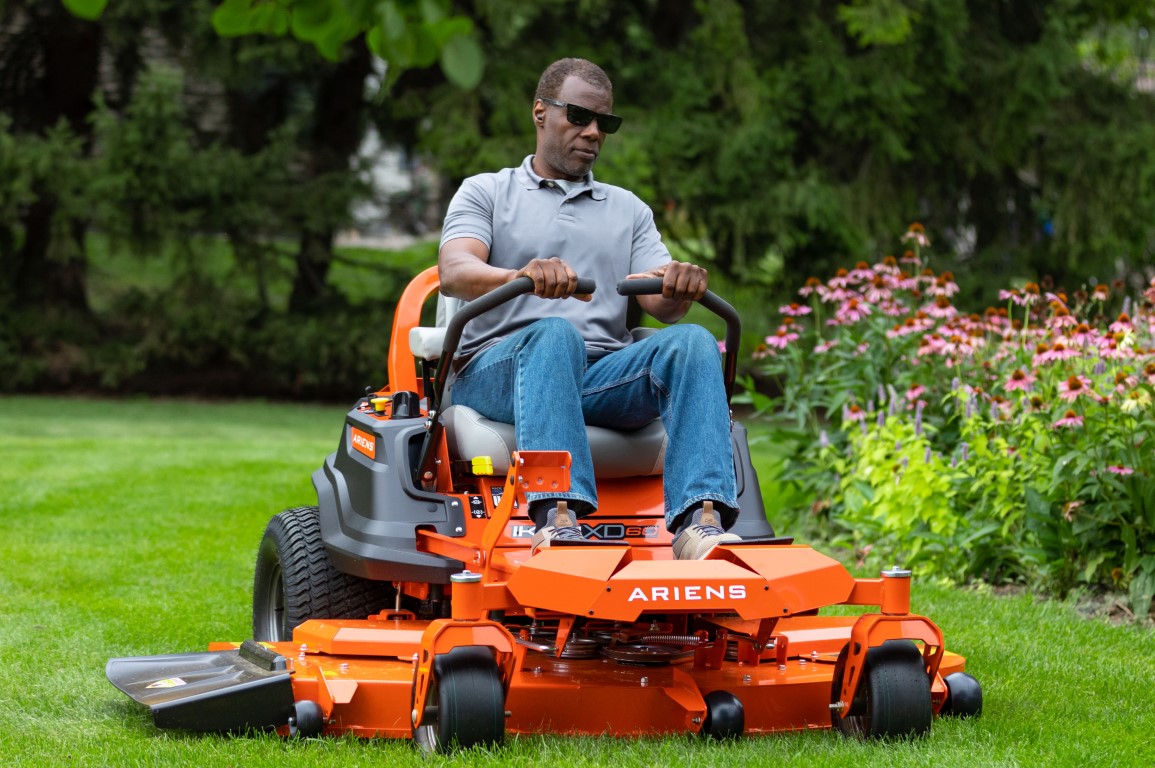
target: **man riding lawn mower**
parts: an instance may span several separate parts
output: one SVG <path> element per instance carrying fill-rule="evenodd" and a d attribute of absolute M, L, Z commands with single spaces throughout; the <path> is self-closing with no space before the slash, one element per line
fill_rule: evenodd
<path fill-rule="evenodd" d="M 390 389 L 365 396 L 347 414 L 338 449 L 313 476 L 319 506 L 286 510 L 272 519 L 261 542 L 254 588 L 254 642 L 211 644 L 208 652 L 110 660 L 107 675 L 119 689 L 150 709 L 158 727 L 216 731 L 274 728 L 287 735 L 343 734 L 414 739 L 431 751 L 501 742 L 507 733 L 640 735 L 690 731 L 716 737 L 827 727 L 858 737 L 923 735 L 936 714 L 978 714 L 982 691 L 930 619 L 910 613 L 910 572 L 894 568 L 877 578 L 855 579 L 836 560 L 774 534 L 765 517 L 742 426 L 732 424 L 739 516 L 730 531 L 738 535 L 696 560 L 675 560 L 665 524 L 661 472 L 665 437 L 660 421 L 629 432 L 589 428 L 599 503 L 597 511 L 582 520 L 583 540 L 556 540 L 532 553 L 527 493 L 567 492 L 572 461 L 566 452 L 515 450 L 512 426 L 487 420 L 463 405 L 439 408 L 449 361 L 467 322 L 534 286 L 524 277 L 464 306 L 443 329 L 419 328 L 421 305 L 439 286 L 434 268 L 411 282 L 398 307 L 389 358 Z M 701 302 L 726 320 L 725 386 L 732 389 L 740 328 L 733 308 L 709 292 Z M 821 616 L 820 608 L 839 604 L 879 606 L 860 616 Z M 661 289 L 660 280 L 629 280 L 618 289 L 641 293 Z"/>
<path fill-rule="evenodd" d="M 776 535 L 768 524 L 743 428 L 729 419 L 741 326 L 735 310 L 707 289 L 705 269 L 671 260 L 646 206 L 628 191 L 594 181 L 591 170 L 606 135 L 618 129 L 608 77 L 588 61 L 563 58 L 543 73 L 532 108 L 538 149 L 518 167 L 465 180 L 446 217 L 438 267 L 419 274 L 402 295 L 392 330 L 387 389 L 365 395 L 347 415 L 339 447 L 313 476 L 319 503 L 274 516 L 260 545 L 254 585 L 254 642 L 212 644 L 209 652 L 109 661 L 107 676 L 121 690 L 151 709 L 157 726 L 217 731 L 268 728 L 303 735 L 348 733 L 414 739 L 430 750 L 501 742 L 507 732 L 632 735 L 692 732 L 718 737 L 829 726 L 858 737 L 920 735 L 938 713 L 977 714 L 982 693 L 930 619 L 909 613 L 910 572 L 894 568 L 873 579 L 855 579 L 836 560 Z M 697 301 L 726 321 L 725 357 L 702 327 L 677 325 L 647 334 L 630 332 L 626 321 L 629 300 L 664 323 L 676 322 Z M 423 305 L 438 292 L 469 302 L 433 328 L 420 328 Z M 858 617 L 818 615 L 823 607 L 840 604 L 879 606 Z"/>

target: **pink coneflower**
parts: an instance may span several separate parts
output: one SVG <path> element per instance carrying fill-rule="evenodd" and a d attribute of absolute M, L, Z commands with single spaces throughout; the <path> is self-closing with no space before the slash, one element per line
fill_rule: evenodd
<path fill-rule="evenodd" d="M 863 294 L 867 301 L 878 304 L 885 300 L 890 299 L 892 295 L 885 279 L 881 275 L 877 275 L 871 278 L 869 283 L 863 290 Z"/>
<path fill-rule="evenodd" d="M 1086 346 L 1097 344 L 1098 334 L 1097 329 L 1092 329 L 1087 323 L 1078 323 L 1070 333 L 1069 338 L 1073 345 L 1081 347 Z"/>
<path fill-rule="evenodd" d="M 923 337 L 916 355 L 920 357 L 929 354 L 938 354 L 942 353 L 946 346 L 946 342 L 943 337 L 936 333 L 932 333 Z"/>
<path fill-rule="evenodd" d="M 954 356 L 959 356 L 963 357 L 970 356 L 973 352 L 974 348 L 967 338 L 958 334 L 951 334 L 948 338 L 943 350 L 944 354 Z"/>
<path fill-rule="evenodd" d="M 1042 344 L 1039 345 L 1040 349 L 1033 359 L 1033 365 L 1037 367 L 1043 365 L 1053 362 L 1060 361 L 1080 356 L 1080 354 L 1077 350 L 1069 349 L 1063 342 L 1059 341 L 1050 346 L 1049 348 Z"/>
<path fill-rule="evenodd" d="M 847 288 L 850 284 L 849 271 L 844 268 L 839 268 L 834 275 L 827 283 L 830 288 Z"/>
<path fill-rule="evenodd" d="M 821 290 L 823 286 L 821 282 L 818 278 L 812 276 L 812 277 L 807 278 L 802 288 L 799 289 L 799 294 L 804 297 L 810 296 L 812 294 L 818 292 L 821 296 Z"/>
<path fill-rule="evenodd" d="M 1134 469 L 1126 466 L 1118 465 L 1111 465 L 1106 467 L 1107 471 L 1113 474 L 1124 476 L 1134 474 Z"/>
<path fill-rule="evenodd" d="M 938 276 L 928 290 L 931 295 L 940 296 L 951 296 L 959 292 L 959 287 L 954 281 L 953 274 L 948 271 Z"/>
<path fill-rule="evenodd" d="M 1116 320 L 1109 325 L 1108 330 L 1114 333 L 1125 333 L 1134 329 L 1131 317 L 1126 313 L 1122 313 L 1117 316 Z"/>
<path fill-rule="evenodd" d="M 794 317 L 807 315 L 811 313 L 812 309 L 808 306 L 792 303 L 790 304 L 779 307 L 779 312 L 784 315 Z"/>
<path fill-rule="evenodd" d="M 946 296 L 937 296 L 935 301 L 925 306 L 924 310 L 928 315 L 938 318 L 950 318 L 957 315 L 957 310 Z"/>
<path fill-rule="evenodd" d="M 776 356 L 776 352 L 770 348 L 764 343 L 757 344 L 752 353 L 752 358 L 758 360 L 772 356 Z M 719 342 L 719 348 L 720 352 L 724 353 L 724 342 Z"/>
<path fill-rule="evenodd" d="M 1116 374 L 1114 379 L 1115 387 L 1115 391 L 1120 394 L 1123 394 L 1129 390 L 1133 389 L 1138 383 L 1137 377 L 1131 375 L 1130 371 L 1124 370 Z"/>
<path fill-rule="evenodd" d="M 1072 427 L 1082 427 L 1084 418 L 1073 410 L 1067 410 L 1063 417 L 1054 422 L 1052 426 L 1061 428 Z"/>
<path fill-rule="evenodd" d="M 824 354 L 839 344 L 839 339 L 832 339 L 815 346 L 813 352 L 817 354 Z"/>
<path fill-rule="evenodd" d="M 931 244 L 925 232 L 924 228 L 920 223 L 916 222 L 911 224 L 909 229 L 901 238 L 903 242 L 914 241 L 919 247 L 927 247 Z"/>
<path fill-rule="evenodd" d="M 894 256 L 890 255 L 884 257 L 882 261 L 873 266 L 874 271 L 883 274 L 895 276 L 900 275 L 900 269 L 897 261 Z"/>
<path fill-rule="evenodd" d="M 1041 291 L 1038 284 L 1032 282 L 1025 285 L 1022 291 L 1012 291 L 1012 295 L 1009 298 L 1016 304 L 1020 306 L 1025 306 L 1038 302 L 1041 296 Z"/>
<path fill-rule="evenodd" d="M 849 272 L 848 277 L 851 280 L 859 283 L 873 281 L 875 277 L 873 269 L 864 261 L 860 261 L 856 263 L 855 268 Z"/>
<path fill-rule="evenodd" d="M 917 254 L 911 250 L 905 250 L 901 259 L 901 263 L 916 264 L 921 263 Z"/>
<path fill-rule="evenodd" d="M 905 398 L 911 403 L 915 403 L 926 390 L 924 386 L 920 384 L 914 384 L 905 392 Z"/>
<path fill-rule="evenodd" d="M 767 346 L 774 349 L 783 350 L 792 342 L 799 338 L 799 334 L 791 331 L 788 327 L 784 326 L 778 328 L 775 334 L 765 337 L 764 341 Z"/>
<path fill-rule="evenodd" d="M 1082 395 L 1090 395 L 1094 394 L 1090 388 L 1091 381 L 1083 375 L 1072 375 L 1066 380 L 1059 383 L 1058 386 L 1059 397 L 1064 400 L 1072 402 Z"/>
<path fill-rule="evenodd" d="M 866 413 L 861 407 L 856 404 L 851 404 L 843 408 L 843 420 L 848 422 L 861 421 L 865 421 Z"/>
<path fill-rule="evenodd" d="M 828 321 L 828 324 L 835 325 L 849 325 L 857 322 L 865 318 L 871 314 L 872 310 L 871 305 L 857 298 L 849 298 L 841 304 L 836 312 L 835 317 Z"/>
<path fill-rule="evenodd" d="M 1004 384 L 1004 388 L 1008 391 L 1022 390 L 1027 391 L 1031 390 L 1036 378 L 1035 376 L 1020 369 L 1016 369 L 1010 376 Z"/>
<path fill-rule="evenodd" d="M 1074 326 L 1078 324 L 1077 320 L 1064 305 L 1056 301 L 1052 301 L 1052 315 L 1046 322 L 1049 328 L 1062 328 Z"/>
<path fill-rule="evenodd" d="M 908 310 L 905 305 L 900 302 L 896 301 L 892 298 L 886 298 L 880 305 L 882 313 L 891 317 L 900 317 L 906 315 Z"/>

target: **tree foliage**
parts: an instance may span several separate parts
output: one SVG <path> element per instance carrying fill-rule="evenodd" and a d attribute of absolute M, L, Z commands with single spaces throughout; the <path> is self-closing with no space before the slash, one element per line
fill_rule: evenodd
<path fill-rule="evenodd" d="M 0 13 L 0 302 L 32 311 L 67 308 L 91 319 L 86 251 L 88 234 L 98 231 L 145 262 L 176 250 L 193 286 L 204 276 L 189 245 L 204 233 L 228 240 L 234 277 L 252 279 L 255 314 L 229 328 L 284 311 L 321 317 L 346 301 L 333 287 L 334 233 L 349 221 L 349 203 L 368 192 L 357 176 L 356 150 L 368 125 L 438 168 L 451 185 L 469 174 L 515 164 L 532 149 L 531 94 L 543 66 L 563 55 L 586 56 L 607 68 L 626 127 L 607 142 L 597 177 L 632 189 L 652 204 L 663 233 L 686 255 L 765 293 L 827 271 L 845 259 L 884 255 L 895 231 L 922 220 L 966 291 L 1049 273 L 1072 289 L 1085 280 L 1139 279 L 1155 246 L 1155 99 L 1135 82 L 1152 71 L 1138 33 L 1155 20 L 1150 4 L 1136 0 L 819 0 L 804 4 L 785 0 L 374 0 L 7 0 Z"/>

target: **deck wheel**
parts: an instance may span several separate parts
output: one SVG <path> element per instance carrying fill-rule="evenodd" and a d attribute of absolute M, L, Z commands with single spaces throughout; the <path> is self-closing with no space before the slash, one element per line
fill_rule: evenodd
<path fill-rule="evenodd" d="M 962 672 L 957 672 L 947 676 L 944 680 L 948 690 L 946 702 L 941 711 L 941 715 L 965 718 L 980 715 L 982 710 L 982 691 L 978 680 L 969 674 Z"/>
<path fill-rule="evenodd" d="M 487 647 L 470 646 L 457 648 L 434 658 L 433 675 L 423 717 L 414 730 L 414 739 L 423 750 L 430 753 L 443 753 L 475 746 L 495 746 L 503 743 L 505 730 L 504 690 L 492 650 Z"/>
<path fill-rule="evenodd" d="M 300 700 L 293 703 L 293 712 L 289 721 L 289 736 L 296 738 L 309 738 L 320 735 L 324 727 L 324 715 L 321 706 L 316 702 L 309 700 Z"/>
<path fill-rule="evenodd" d="M 706 716 L 700 734 L 719 740 L 742 737 L 744 730 L 744 708 L 740 699 L 734 694 L 728 691 L 718 690 L 710 693 L 704 697 L 707 709 Z"/>
<path fill-rule="evenodd" d="M 848 714 L 844 718 L 838 710 L 832 710 L 832 725 L 846 736 L 860 739 L 918 737 L 929 731 L 933 714 L 930 693 L 930 680 L 925 670 L 921 653 L 912 642 L 905 640 L 888 640 L 880 646 L 868 649 L 862 677 Z M 839 701 L 849 650 L 849 644 L 841 650 L 835 665 L 832 682 L 831 703 Z"/>

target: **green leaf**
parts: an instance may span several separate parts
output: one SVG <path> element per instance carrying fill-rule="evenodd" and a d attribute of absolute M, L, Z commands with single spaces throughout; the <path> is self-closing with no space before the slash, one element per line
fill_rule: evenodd
<path fill-rule="evenodd" d="M 103 13 L 109 0 L 63 0 L 63 3 L 67 10 L 77 17 L 88 20 L 98 20 Z"/>
<path fill-rule="evenodd" d="M 323 37 L 333 15 L 331 4 L 326 0 L 298 0 L 292 5 L 290 29 L 293 35 L 301 40 L 314 42 Z"/>
<path fill-rule="evenodd" d="M 472 37 L 458 36 L 447 41 L 441 52 L 441 67 L 448 80 L 463 90 L 471 90 L 479 84 L 484 72 L 484 56 L 478 43 Z"/>

